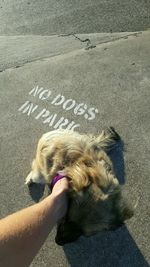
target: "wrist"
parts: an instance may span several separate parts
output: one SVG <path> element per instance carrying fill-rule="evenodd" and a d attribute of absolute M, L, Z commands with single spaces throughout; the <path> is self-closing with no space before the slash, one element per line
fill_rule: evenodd
<path fill-rule="evenodd" d="M 50 213 L 50 220 L 52 220 L 52 218 L 55 224 L 65 215 L 66 210 L 64 206 L 64 204 L 65 192 L 62 192 L 64 193 L 58 195 L 52 194 L 47 197 L 46 199 L 49 215 Z"/>
<path fill-rule="evenodd" d="M 58 219 L 56 218 L 58 217 L 57 212 L 57 204 L 55 199 L 56 198 L 51 195 L 50 195 L 47 197 L 39 203 L 38 202 L 37 206 L 38 204 L 39 214 L 40 212 L 39 217 L 43 216 L 41 217 L 43 217 L 47 220 L 54 226 L 57 222 Z"/>
<path fill-rule="evenodd" d="M 68 180 L 65 178 L 62 179 L 56 183 L 53 189 L 51 194 L 42 201 L 42 204 L 43 210 L 45 209 L 50 220 L 51 221 L 55 224 L 62 218 L 64 217 L 67 211 L 68 201 Z"/>

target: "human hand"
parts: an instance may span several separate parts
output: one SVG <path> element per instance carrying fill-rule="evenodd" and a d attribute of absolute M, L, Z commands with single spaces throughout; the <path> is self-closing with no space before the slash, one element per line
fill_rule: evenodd
<path fill-rule="evenodd" d="M 55 206 L 57 214 L 57 219 L 59 220 L 64 217 L 67 211 L 68 204 L 68 200 L 67 193 L 69 189 L 69 183 L 67 178 L 65 177 L 57 181 L 57 182 L 54 186 L 52 190 L 51 197 L 53 197 L 55 202 Z"/>

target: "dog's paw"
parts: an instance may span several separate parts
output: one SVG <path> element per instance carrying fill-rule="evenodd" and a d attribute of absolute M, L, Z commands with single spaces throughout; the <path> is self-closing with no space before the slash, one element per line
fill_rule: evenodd
<path fill-rule="evenodd" d="M 39 172 L 31 171 L 26 178 L 25 183 L 25 184 L 29 186 L 29 185 L 33 183 L 40 184 L 45 184 L 45 179 L 44 178 Z"/>
<path fill-rule="evenodd" d="M 31 171 L 26 178 L 25 180 L 25 184 L 29 186 L 32 182 L 33 184 L 32 173 Z"/>

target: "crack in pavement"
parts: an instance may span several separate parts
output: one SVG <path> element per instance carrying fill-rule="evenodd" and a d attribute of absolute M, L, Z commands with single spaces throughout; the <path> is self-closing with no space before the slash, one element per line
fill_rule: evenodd
<path fill-rule="evenodd" d="M 92 44 L 90 39 L 89 38 L 83 39 L 80 38 L 74 34 L 71 35 L 75 37 L 75 39 L 77 39 L 82 42 L 86 42 L 86 45 L 85 50 L 87 50 L 92 49 L 96 47 L 97 46 Z"/>
<path fill-rule="evenodd" d="M 60 37 L 71 36 L 75 37 L 75 39 L 79 40 L 81 42 L 86 42 L 86 45 L 85 50 L 87 50 L 92 49 L 96 47 L 97 46 L 92 44 L 90 39 L 89 38 L 83 39 L 80 38 L 73 33 L 69 33 L 71 34 L 64 34 L 57 36 Z"/>
<path fill-rule="evenodd" d="M 85 50 L 88 50 L 96 47 L 97 46 L 92 44 L 92 43 L 90 39 L 89 38 L 83 39 L 82 39 L 75 34 L 73 33 L 69 33 L 71 34 L 62 34 L 57 36 L 60 37 L 66 37 L 71 36 L 76 37 L 74 38 L 82 42 L 86 42 L 86 45 Z M 141 33 L 142 35 L 142 31 L 138 31 L 140 32 L 130 33 L 124 36 L 114 37 L 114 39 L 111 39 L 100 42 L 97 45 L 98 45 L 102 44 L 116 41 L 122 39 L 128 39 L 128 37 L 133 36 L 138 37 Z"/>
<path fill-rule="evenodd" d="M 32 59 L 34 60 L 29 60 L 25 62 L 16 64 L 17 65 L 11 66 L 10 66 L 4 69 L 0 69 L 0 73 L 2 73 L 8 70 L 9 69 L 14 69 L 19 68 L 31 63 L 41 61 L 62 55 L 69 54 L 67 53 L 72 53 L 72 51 L 70 51 L 66 53 L 56 54 L 49 56 L 38 58 Z M 75 34 L 73 33 L 69 33 L 71 34 L 66 34 L 58 35 L 58 37 L 61 37 L 72 36 L 76 39 L 83 43 L 87 43 L 86 44 L 85 50 L 88 50 L 96 47 L 96 45 L 93 45 L 90 39 L 88 38 L 82 39 Z M 124 36 L 114 37 L 114 39 L 111 39 L 100 42 L 97 44 L 98 46 L 102 44 L 109 43 L 117 41 L 121 39 L 129 39 L 127 38 L 133 36 L 137 37 L 141 34 L 143 33 L 141 32 L 137 32 L 129 34 L 128 34 Z"/>

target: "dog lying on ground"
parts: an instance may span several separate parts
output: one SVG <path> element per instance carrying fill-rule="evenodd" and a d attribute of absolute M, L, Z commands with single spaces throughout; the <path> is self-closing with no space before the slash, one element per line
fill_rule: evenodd
<path fill-rule="evenodd" d="M 55 176 L 60 172 L 61 170 L 70 181 L 69 202 L 69 206 L 66 218 L 58 226 L 56 238 L 56 243 L 62 245 L 66 243 L 75 241 L 80 235 L 90 236 L 100 231 L 107 230 L 113 230 L 121 226 L 125 220 L 129 219 L 133 214 L 133 210 L 129 207 L 124 199 L 123 199 L 120 185 L 114 173 L 112 163 L 106 152 L 121 138 L 111 126 L 96 137 L 91 135 L 79 134 L 79 133 L 66 130 L 57 130 L 49 132 L 43 135 L 39 141 L 37 148 L 36 156 L 32 164 L 32 169 L 26 179 L 26 184 L 35 183 L 39 183 L 50 184 Z"/>

